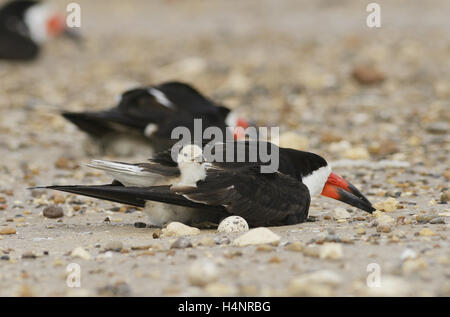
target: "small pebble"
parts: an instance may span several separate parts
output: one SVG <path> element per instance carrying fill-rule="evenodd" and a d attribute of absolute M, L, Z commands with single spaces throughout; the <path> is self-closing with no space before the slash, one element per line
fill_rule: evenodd
<path fill-rule="evenodd" d="M 220 237 L 215 237 L 214 240 L 215 244 L 220 245 L 230 244 L 231 242 L 229 238 L 225 236 L 218 236 Z"/>
<path fill-rule="evenodd" d="M 386 212 L 392 212 L 396 211 L 399 204 L 399 202 L 394 198 L 391 197 L 386 200 L 382 202 L 377 203 L 373 205 L 375 209 Z"/>
<path fill-rule="evenodd" d="M 436 217 L 432 219 L 428 222 L 431 224 L 445 224 L 446 222 L 444 217 Z"/>
<path fill-rule="evenodd" d="M 43 211 L 44 218 L 45 217 L 54 219 L 55 218 L 59 218 L 63 217 L 64 213 L 62 208 L 54 205 L 53 205 L 46 207 Z"/>
<path fill-rule="evenodd" d="M 4 228 L 0 229 L 0 235 L 9 235 L 16 234 L 16 230 L 14 228 L 10 227 L 2 227 Z"/>
<path fill-rule="evenodd" d="M 204 286 L 213 282 L 217 280 L 219 276 L 219 270 L 216 264 L 210 261 L 204 260 L 197 260 L 190 265 L 187 270 L 187 276 L 190 283 L 195 286 Z"/>
<path fill-rule="evenodd" d="M 215 240 L 209 237 L 206 237 L 202 239 L 198 242 L 198 245 L 212 247 L 210 246 L 214 246 L 216 244 Z"/>
<path fill-rule="evenodd" d="M 178 249 L 191 248 L 192 246 L 192 244 L 190 240 L 186 238 L 182 237 L 180 237 L 173 243 L 172 244 L 170 248 L 173 249 Z"/>
<path fill-rule="evenodd" d="M 353 78 L 357 80 L 360 84 L 365 85 L 377 84 L 382 82 L 386 79 L 385 78 L 384 74 L 378 70 L 378 69 L 371 65 L 360 65 L 358 66 L 357 66 L 353 69 L 352 74 Z"/>
<path fill-rule="evenodd" d="M 140 222 L 135 222 L 134 225 L 134 227 L 139 228 L 146 228 L 147 224 L 146 226 L 146 223 Z"/>
<path fill-rule="evenodd" d="M 403 262 L 402 266 L 402 270 L 403 274 L 409 274 L 427 269 L 428 267 L 428 263 L 423 259 L 419 257 L 417 258 L 411 259 L 407 259 Z"/>
<path fill-rule="evenodd" d="M 343 281 L 342 277 L 338 274 L 332 271 L 323 270 L 310 273 L 306 273 L 294 278 L 289 284 L 286 293 L 287 296 L 330 296 L 334 295 L 335 290 Z"/>
<path fill-rule="evenodd" d="M 377 228 L 377 232 L 387 233 L 391 232 L 391 230 L 390 226 L 384 225 L 379 225 Z"/>
<path fill-rule="evenodd" d="M 337 260 L 342 258 L 343 256 L 343 249 L 341 244 L 339 243 L 324 243 L 320 248 L 320 253 L 319 257 L 322 259 L 326 259 Z"/>
<path fill-rule="evenodd" d="M 285 250 L 290 251 L 297 252 L 301 252 L 303 250 L 303 246 L 299 241 L 295 241 L 297 242 L 287 244 L 284 248 Z"/>
<path fill-rule="evenodd" d="M 101 296 L 110 297 L 114 296 L 123 297 L 130 296 L 131 294 L 131 289 L 129 285 L 127 283 L 123 282 L 118 282 L 113 285 L 107 285 L 98 289 L 98 294 Z"/>
<path fill-rule="evenodd" d="M 347 212 L 347 210 L 341 207 L 339 207 L 334 209 L 334 219 L 338 220 L 343 219 L 347 219 L 351 217 L 350 213 Z"/>
<path fill-rule="evenodd" d="M 307 150 L 309 146 L 309 143 L 308 138 L 295 132 L 287 131 L 289 132 L 285 132 L 280 135 L 279 140 L 273 140 L 275 144 L 277 144 L 281 147 L 285 148 L 289 148 L 303 151 Z"/>
<path fill-rule="evenodd" d="M 236 296 L 238 292 L 237 288 L 234 286 L 215 282 L 207 285 L 206 284 L 205 291 L 209 296 L 218 297 L 225 297 Z"/>
<path fill-rule="evenodd" d="M 342 156 L 345 158 L 352 160 L 365 160 L 370 158 L 370 155 L 367 149 L 363 147 L 352 147 L 354 148 L 350 148 L 344 152 Z"/>
<path fill-rule="evenodd" d="M 122 242 L 118 241 L 111 241 L 107 243 L 105 247 L 105 250 L 108 251 L 120 252 L 122 250 L 123 246 Z"/>
<path fill-rule="evenodd" d="M 359 235 L 363 235 L 367 232 L 366 231 L 363 227 L 359 227 L 356 229 L 356 233 Z"/>
<path fill-rule="evenodd" d="M 419 235 L 424 236 L 432 236 L 436 234 L 435 232 L 428 228 L 423 228 L 423 229 L 419 231 Z"/>
<path fill-rule="evenodd" d="M 447 191 L 442 192 L 440 197 L 440 201 L 443 202 L 449 202 L 450 200 L 450 190 L 445 190 Z"/>
<path fill-rule="evenodd" d="M 403 250 L 400 257 L 402 261 L 409 259 L 415 259 L 418 255 L 416 254 L 418 253 L 413 250 L 409 248 Z"/>
<path fill-rule="evenodd" d="M 71 252 L 71 256 L 75 258 L 80 258 L 85 260 L 89 260 L 91 257 L 89 253 L 81 247 L 77 247 Z"/>
<path fill-rule="evenodd" d="M 23 254 L 22 255 L 22 259 L 35 259 L 36 257 L 36 256 L 33 252 L 29 251 L 31 252 L 27 252 Z"/>
<path fill-rule="evenodd" d="M 432 134 L 446 134 L 449 129 L 449 125 L 448 122 L 440 121 L 442 122 L 436 122 L 432 123 L 426 127 L 427 132 L 431 133 Z"/>

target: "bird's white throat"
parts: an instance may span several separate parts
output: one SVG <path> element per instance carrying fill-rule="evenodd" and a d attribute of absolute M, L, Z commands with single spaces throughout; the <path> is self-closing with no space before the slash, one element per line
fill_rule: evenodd
<path fill-rule="evenodd" d="M 310 193 L 310 197 L 315 196 L 321 193 L 326 182 L 331 172 L 332 171 L 330 166 L 326 164 L 326 166 L 321 167 L 310 174 L 304 177 L 302 177 L 302 181 L 307 187 Z"/>

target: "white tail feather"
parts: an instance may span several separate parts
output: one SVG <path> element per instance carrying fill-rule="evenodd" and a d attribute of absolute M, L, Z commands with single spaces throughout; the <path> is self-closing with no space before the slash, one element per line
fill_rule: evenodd
<path fill-rule="evenodd" d="M 159 177 L 161 176 L 147 171 L 137 165 L 124 163 L 107 161 L 101 160 L 93 160 L 90 164 L 86 164 L 86 166 L 96 169 L 105 171 L 109 175 L 121 183 L 125 186 L 137 186 L 141 187 L 152 186 Z"/>

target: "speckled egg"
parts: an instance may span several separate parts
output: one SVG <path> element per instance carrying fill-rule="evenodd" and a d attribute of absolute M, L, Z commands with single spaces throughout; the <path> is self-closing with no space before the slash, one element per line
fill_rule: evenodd
<path fill-rule="evenodd" d="M 221 222 L 218 227 L 218 232 L 223 233 L 244 232 L 249 230 L 249 227 L 247 221 L 243 218 L 239 216 L 230 216 L 221 221 Z"/>

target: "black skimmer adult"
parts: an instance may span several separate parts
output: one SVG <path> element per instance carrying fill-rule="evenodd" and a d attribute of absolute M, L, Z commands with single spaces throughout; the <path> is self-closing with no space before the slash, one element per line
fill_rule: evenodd
<path fill-rule="evenodd" d="M 146 155 L 166 150 L 178 140 L 170 139 L 173 128 L 183 126 L 194 132 L 194 119 L 201 119 L 203 132 L 207 127 L 217 127 L 223 130 L 230 128 L 238 139 L 241 130 L 248 128 L 249 124 L 246 120 L 239 118 L 235 112 L 221 105 L 217 104 L 186 83 L 176 82 L 168 82 L 157 85 L 132 89 L 123 93 L 120 97 L 117 105 L 110 109 L 100 111 L 74 112 L 62 112 L 63 116 L 89 135 L 86 149 L 91 155 L 108 154 L 127 156 L 144 146 Z M 149 145 L 153 147 L 153 152 L 147 152 L 151 150 Z M 234 129 L 238 127 L 243 129 Z"/>
<path fill-rule="evenodd" d="M 307 218 L 311 197 L 319 194 L 339 200 L 370 213 L 375 210 L 371 204 L 357 188 L 332 171 L 325 159 L 313 153 L 278 147 L 267 142 L 246 142 L 236 142 L 245 145 L 246 150 L 254 143 L 259 147 L 270 145 L 279 152 L 278 168 L 268 173 L 262 173 L 260 167 L 265 164 L 260 160 L 239 162 L 212 162 L 205 159 L 204 149 L 196 145 L 184 145 L 174 161 L 168 152 L 160 153 L 147 163 L 133 164 L 96 160 L 88 166 L 104 171 L 115 179 L 112 184 L 96 186 L 49 186 L 45 188 L 83 195 L 136 206 L 143 207 L 149 218 L 149 225 L 162 226 L 172 221 L 176 221 L 198 226 L 204 223 L 219 223 L 221 219 L 231 215 L 242 216 L 252 227 L 290 225 L 304 222 Z M 218 143 L 213 147 L 216 152 L 227 152 L 225 143 Z"/>
<path fill-rule="evenodd" d="M 17 0 L 13 1 L 9 1 L 0 8 L 0 59 L 11 60 L 30 60 L 36 58 L 40 51 L 41 45 L 49 38 L 61 35 L 66 35 L 73 39 L 79 40 L 77 33 L 66 27 L 65 19 L 64 15 L 52 11 L 48 5 L 39 1 L 27 0 Z"/>

